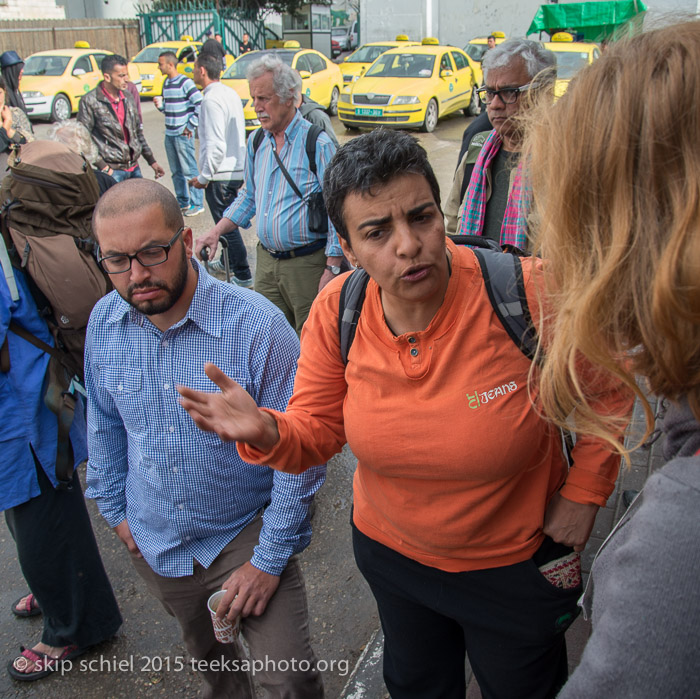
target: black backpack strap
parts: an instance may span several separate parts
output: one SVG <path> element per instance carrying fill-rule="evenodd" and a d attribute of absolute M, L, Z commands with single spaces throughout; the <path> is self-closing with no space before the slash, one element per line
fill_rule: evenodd
<path fill-rule="evenodd" d="M 358 321 L 364 301 L 367 285 L 370 277 L 364 269 L 357 269 L 348 276 L 341 289 L 339 304 L 338 324 L 340 343 L 340 352 L 343 363 L 347 364 L 349 350 L 354 340 Z"/>
<path fill-rule="evenodd" d="M 312 124 L 307 134 L 306 141 L 306 152 L 311 172 L 317 177 L 317 168 L 315 159 L 316 155 L 316 143 L 320 134 L 323 130 L 322 127 L 317 124 Z"/>
<path fill-rule="evenodd" d="M 493 308 L 504 328 L 513 341 L 528 359 L 534 359 L 537 343 L 537 334 L 532 322 L 526 296 L 521 261 L 518 255 L 475 248 L 474 252 L 480 264 L 486 289 Z"/>
<path fill-rule="evenodd" d="M 255 156 L 259 148 L 262 143 L 264 136 L 264 130 L 261 126 L 260 128 L 256 130 L 253 139 L 253 155 Z"/>

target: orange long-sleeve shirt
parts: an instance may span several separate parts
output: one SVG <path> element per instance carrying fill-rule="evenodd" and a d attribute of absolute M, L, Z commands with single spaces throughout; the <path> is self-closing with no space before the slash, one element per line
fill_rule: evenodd
<path fill-rule="evenodd" d="M 354 481 L 354 523 L 365 535 L 421 563 L 451 572 L 503 566 L 529 559 L 541 543 L 543 519 L 548 500 L 558 490 L 571 501 L 604 505 L 614 487 L 619 461 L 601 442 L 580 438 L 574 450 L 574 465 L 567 474 L 559 431 L 541 419 L 532 407 L 527 385 L 530 362 L 515 346 L 493 311 L 474 252 L 447 242 L 452 254 L 452 272 L 443 304 L 425 331 L 394 336 L 384 320 L 378 286 L 370 281 L 346 368 L 340 359 L 338 332 L 338 306 L 342 279 L 335 280 L 318 295 L 302 333 L 302 348 L 294 390 L 286 414 L 273 413 L 282 438 L 272 451 L 264 453 L 248 445 L 238 444 L 242 458 L 294 473 L 326 460 L 348 443 L 358 460 Z M 531 311 L 538 307 L 533 274 L 539 274 L 538 261 L 524 259 L 523 268 Z M 630 400 L 610 390 L 598 397 L 605 407 L 619 414 Z"/>

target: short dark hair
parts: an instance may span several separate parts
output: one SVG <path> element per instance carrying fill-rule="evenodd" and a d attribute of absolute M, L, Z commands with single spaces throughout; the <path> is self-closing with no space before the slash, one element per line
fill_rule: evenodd
<path fill-rule="evenodd" d="M 487 40 L 492 39 L 495 41 L 496 37 L 492 34 L 487 37 Z"/>
<path fill-rule="evenodd" d="M 178 61 L 176 54 L 172 51 L 164 51 L 159 54 L 159 58 L 166 58 L 168 63 L 172 64 L 177 65 Z"/>
<path fill-rule="evenodd" d="M 101 62 L 101 70 L 103 74 L 113 72 L 113 71 L 117 65 L 127 65 L 128 63 L 127 59 L 122 56 L 115 54 L 104 56 Z"/>
<path fill-rule="evenodd" d="M 438 183 L 425 151 L 416 138 L 404 132 L 380 128 L 349 141 L 337 151 L 326 170 L 323 185 L 323 194 L 328 215 L 340 236 L 350 245 L 348 230 L 344 221 L 344 205 L 347 195 L 371 193 L 373 188 L 381 188 L 397 177 L 410 174 L 422 175 L 428 182 L 436 204 L 440 209 L 440 192 Z"/>
<path fill-rule="evenodd" d="M 207 53 L 200 53 L 196 59 L 196 63 L 205 70 L 210 80 L 218 80 L 220 77 L 222 69 L 222 63 L 220 57 Z"/>

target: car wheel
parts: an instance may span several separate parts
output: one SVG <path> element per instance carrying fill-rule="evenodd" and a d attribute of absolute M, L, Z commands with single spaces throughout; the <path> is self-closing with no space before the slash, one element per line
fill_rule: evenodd
<path fill-rule="evenodd" d="M 477 93 L 477 87 L 478 86 L 474 85 L 472 91 L 470 102 L 467 108 L 463 110 L 466 117 L 467 116 L 478 116 L 481 112 L 481 102 Z"/>
<path fill-rule="evenodd" d="M 338 111 L 339 91 L 337 86 L 332 89 L 330 103 L 327 112 L 330 116 L 337 116 Z"/>
<path fill-rule="evenodd" d="M 426 109 L 424 121 L 422 127 L 422 131 L 430 133 L 435 129 L 438 119 L 438 108 L 435 99 L 431 99 Z"/>
<path fill-rule="evenodd" d="M 51 119 L 53 122 L 57 122 L 69 119 L 71 115 L 72 111 L 71 105 L 69 99 L 63 94 L 57 94 L 54 99 L 51 111 Z"/>

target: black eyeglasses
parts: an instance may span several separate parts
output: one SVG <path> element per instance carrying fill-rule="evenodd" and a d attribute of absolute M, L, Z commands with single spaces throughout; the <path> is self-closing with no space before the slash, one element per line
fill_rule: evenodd
<path fill-rule="evenodd" d="M 530 89 L 535 86 L 531 83 L 515 88 L 504 88 L 500 90 L 495 90 L 485 87 L 478 89 L 477 93 L 482 101 L 487 105 L 491 104 L 496 96 L 498 96 L 504 104 L 509 105 L 515 103 L 518 99 L 520 93 Z"/>
<path fill-rule="evenodd" d="M 98 263 L 105 273 L 110 274 L 117 274 L 126 272 L 130 270 L 134 259 L 138 260 L 141 265 L 145 267 L 155 266 L 164 263 L 168 258 L 169 252 L 176 241 L 181 235 L 187 227 L 183 225 L 175 234 L 168 244 L 164 245 L 156 245 L 141 249 L 133 255 L 125 254 L 117 254 L 104 257 L 98 257 Z"/>

